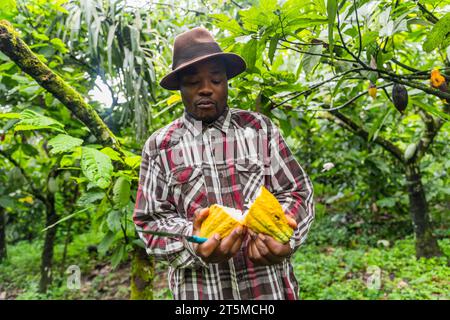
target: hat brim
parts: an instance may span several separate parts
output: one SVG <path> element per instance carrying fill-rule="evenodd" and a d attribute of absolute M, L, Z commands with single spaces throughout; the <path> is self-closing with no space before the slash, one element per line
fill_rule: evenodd
<path fill-rule="evenodd" d="M 160 82 L 160 86 L 166 89 L 171 90 L 179 90 L 179 85 L 178 80 L 177 73 L 193 64 L 209 59 L 212 57 L 218 57 L 218 56 L 223 58 L 226 66 L 227 78 L 230 79 L 245 71 L 246 69 L 246 64 L 243 58 L 239 55 L 232 53 L 220 52 L 217 53 L 206 55 L 189 61 L 179 66 L 174 70 L 162 78 Z"/>

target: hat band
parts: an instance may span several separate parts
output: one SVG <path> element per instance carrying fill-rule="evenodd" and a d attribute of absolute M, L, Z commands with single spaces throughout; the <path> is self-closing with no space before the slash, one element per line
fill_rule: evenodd
<path fill-rule="evenodd" d="M 174 62 L 172 68 L 173 71 L 180 65 L 196 58 L 208 55 L 222 52 L 219 46 L 216 42 L 210 42 L 206 43 L 197 43 L 184 47 L 181 52 L 174 53 Z"/>

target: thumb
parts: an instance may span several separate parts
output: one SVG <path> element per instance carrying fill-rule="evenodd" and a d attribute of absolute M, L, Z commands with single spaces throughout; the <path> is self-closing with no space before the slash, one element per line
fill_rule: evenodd
<path fill-rule="evenodd" d="M 288 215 L 286 215 L 287 221 L 288 221 L 288 225 L 293 229 L 296 229 L 297 225 L 297 224 L 296 220 L 292 217 Z"/>
<path fill-rule="evenodd" d="M 193 234 L 195 235 L 199 235 L 201 226 L 204 220 L 208 217 L 209 213 L 209 208 L 204 208 L 202 209 L 197 209 L 195 212 L 195 214 L 193 224 Z"/>

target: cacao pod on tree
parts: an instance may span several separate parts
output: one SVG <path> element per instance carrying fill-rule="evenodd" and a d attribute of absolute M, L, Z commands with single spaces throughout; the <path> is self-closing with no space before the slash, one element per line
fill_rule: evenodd
<path fill-rule="evenodd" d="M 430 80 L 431 84 L 432 87 L 438 89 L 442 92 L 448 92 L 448 88 L 445 77 L 441 75 L 439 70 L 437 69 L 433 69 L 431 72 Z M 446 103 L 448 103 L 445 99 L 441 99 Z"/>
<path fill-rule="evenodd" d="M 392 90 L 392 96 L 394 105 L 399 112 L 402 113 L 406 108 L 408 104 L 408 93 L 405 87 L 401 84 L 395 83 Z"/>
<path fill-rule="evenodd" d="M 369 95 L 374 99 L 375 99 L 377 91 L 377 88 L 375 84 L 371 83 L 370 84 L 368 90 Z"/>

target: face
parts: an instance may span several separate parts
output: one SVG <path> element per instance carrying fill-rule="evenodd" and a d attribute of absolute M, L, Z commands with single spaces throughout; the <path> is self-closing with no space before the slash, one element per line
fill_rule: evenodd
<path fill-rule="evenodd" d="M 209 123 L 213 122 L 222 115 L 226 108 L 227 104 L 228 89 L 225 63 L 219 58 L 213 58 L 192 65 L 179 73 L 180 89 L 181 96 L 187 113 L 191 115 L 194 119 Z"/>

